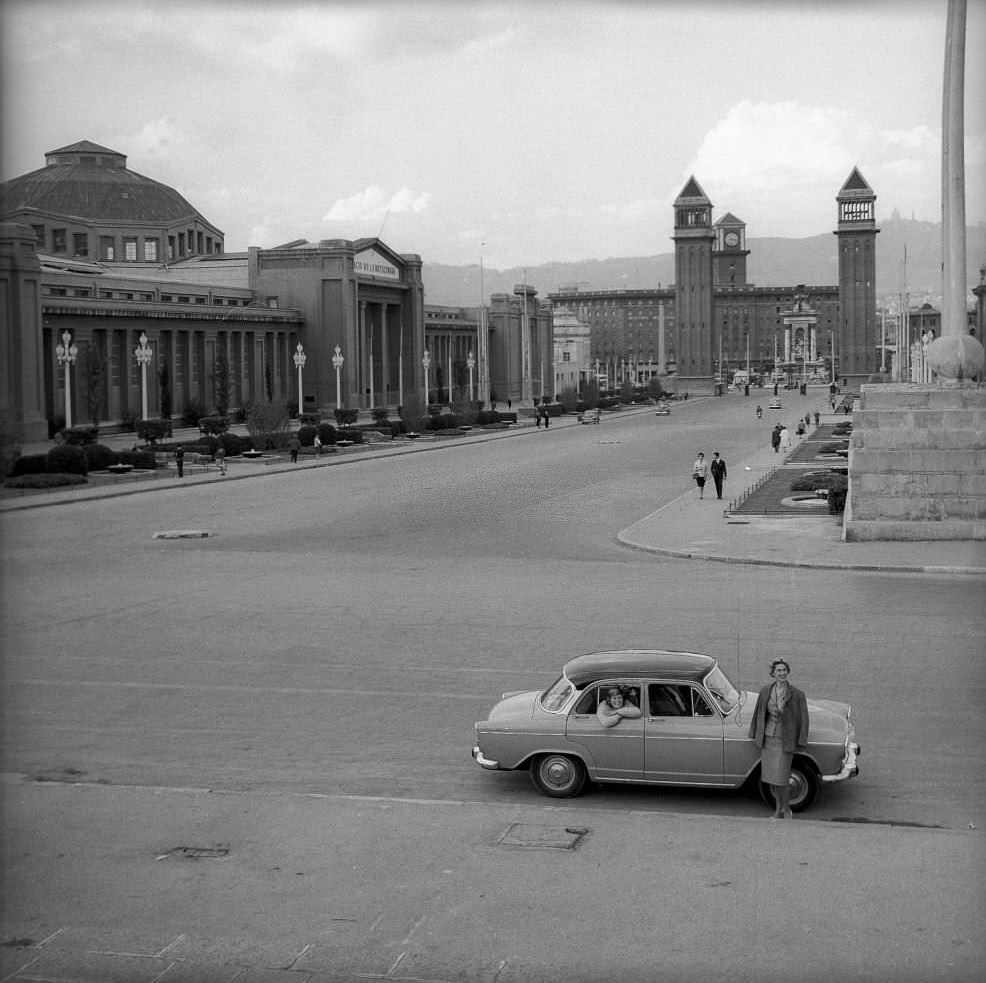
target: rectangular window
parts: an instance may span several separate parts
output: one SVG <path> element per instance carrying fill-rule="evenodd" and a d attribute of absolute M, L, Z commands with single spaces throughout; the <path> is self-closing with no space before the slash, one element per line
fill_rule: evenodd
<path fill-rule="evenodd" d="M 65 253 L 67 250 L 67 234 L 65 229 L 52 229 L 52 251 L 55 253 Z"/>
<path fill-rule="evenodd" d="M 144 239 L 144 260 L 147 262 L 157 262 L 158 258 L 158 239 Z"/>
<path fill-rule="evenodd" d="M 124 237 L 123 241 L 124 253 L 124 261 L 137 261 L 137 241 L 136 237 Z"/>
<path fill-rule="evenodd" d="M 99 255 L 101 260 L 108 261 L 113 261 L 115 258 L 115 244 L 114 237 L 110 236 L 100 236 L 99 243 Z"/>
<path fill-rule="evenodd" d="M 35 235 L 36 243 L 40 249 L 44 249 L 45 237 L 46 229 L 44 225 L 33 225 L 32 229 Z"/>
<path fill-rule="evenodd" d="M 89 252 L 88 247 L 89 238 L 87 233 L 73 233 L 73 252 L 75 256 L 84 257 L 88 257 Z"/>
<path fill-rule="evenodd" d="M 176 245 L 174 236 L 167 236 L 167 257 L 170 262 L 175 259 L 175 251 Z"/>
<path fill-rule="evenodd" d="M 178 250 L 179 256 L 184 256 L 186 251 L 185 236 L 185 232 L 180 232 L 178 235 Z"/>

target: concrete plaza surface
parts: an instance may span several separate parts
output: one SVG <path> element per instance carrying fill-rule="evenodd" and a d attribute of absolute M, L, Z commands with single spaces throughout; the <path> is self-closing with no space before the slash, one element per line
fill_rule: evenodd
<path fill-rule="evenodd" d="M 578 801 L 560 806 L 278 794 L 30 782 L 7 778 L 3 783 L 5 895 L 0 980 L 93 983 L 337 983 L 365 980 L 447 983 L 580 983 L 727 980 L 731 982 L 865 980 L 921 983 L 980 980 L 983 958 L 982 833 L 815 821 L 804 818 L 787 821 L 580 808 Z"/>
<path fill-rule="evenodd" d="M 864 820 L 854 815 L 778 822 L 760 818 L 603 808 L 593 796 L 562 803 L 409 798 L 107 784 L 69 774 L 0 776 L 3 906 L 0 928 L 0 983 L 350 983 L 368 980 L 444 983 L 579 983 L 721 980 L 735 982 L 792 981 L 977 981 L 985 961 L 982 831 L 967 826 L 945 829 Z M 724 515 L 722 503 L 691 490 L 618 534 L 629 547 L 672 556 L 741 563 L 889 570 L 921 575 L 986 573 L 983 543 L 841 543 L 838 522 L 829 516 L 782 518 Z M 175 496 L 210 483 L 268 479 L 295 468 L 348 467 L 370 456 L 415 453 L 481 440 L 546 438 L 529 423 L 515 430 L 389 443 L 312 459 L 234 462 L 225 478 L 215 471 L 142 480 L 122 478 L 76 490 L 5 498 L 0 505 L 13 522 L 19 509 L 57 508 L 61 503 L 132 494 Z M 728 500 L 777 462 L 769 447 L 743 461 L 729 461 Z"/>
<path fill-rule="evenodd" d="M 700 501 L 696 488 L 616 534 L 619 541 L 628 546 L 674 557 L 754 564 L 910 573 L 986 575 L 986 542 L 966 541 L 886 542 L 842 542 L 840 515 L 758 516 L 725 513 L 730 499 L 737 499 L 769 470 L 784 461 L 768 445 L 746 460 L 730 461 L 724 501 L 717 501 L 710 481 L 705 498 Z M 143 479 L 124 475 L 62 490 L 0 496 L 0 511 L 45 507 L 86 500 L 251 478 L 272 477 L 287 470 L 355 464 L 369 455 L 376 459 L 385 456 L 454 448 L 455 444 L 511 438 L 539 433 L 532 420 L 522 418 L 517 426 L 508 430 L 487 431 L 477 430 L 456 437 L 423 437 L 416 441 L 404 439 L 348 448 L 319 457 L 304 455 L 293 465 L 286 452 L 258 460 L 230 459 L 226 477 L 216 470 L 198 471 L 192 469 L 180 480 L 172 468 L 167 475 Z M 118 435 L 104 438 L 109 446 L 121 449 L 133 443 L 133 435 Z M 552 429 L 581 426 L 572 414 L 553 420 Z M 194 444 L 197 430 L 176 431 L 174 439 Z M 653 412 L 652 408 L 623 410 L 619 416 Z M 822 423 L 846 418 L 822 414 Z M 45 447 L 25 448 L 25 453 L 41 452 Z"/>

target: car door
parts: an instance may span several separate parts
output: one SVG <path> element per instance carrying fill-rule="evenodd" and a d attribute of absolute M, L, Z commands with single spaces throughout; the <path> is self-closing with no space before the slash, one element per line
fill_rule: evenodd
<path fill-rule="evenodd" d="M 568 717 L 566 732 L 568 740 L 577 746 L 595 779 L 617 781 L 640 781 L 643 776 L 644 752 L 644 718 L 622 718 L 616 726 L 608 728 L 599 723 L 596 714 L 600 690 L 613 683 L 609 682 L 603 686 L 595 685 L 580 697 Z M 635 682 L 629 688 L 636 694 L 639 706 L 640 684 Z"/>
<path fill-rule="evenodd" d="M 703 692 L 692 684 L 670 681 L 649 681 L 643 688 L 646 701 L 644 724 L 644 781 L 715 786 L 724 784 L 724 734 L 722 717 Z"/>

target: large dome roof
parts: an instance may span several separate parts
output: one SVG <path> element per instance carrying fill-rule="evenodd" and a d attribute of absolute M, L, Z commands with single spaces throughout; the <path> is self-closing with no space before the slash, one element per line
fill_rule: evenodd
<path fill-rule="evenodd" d="M 86 141 L 46 153 L 46 167 L 13 179 L 0 186 L 0 215 L 10 215 L 31 209 L 92 222 L 130 222 L 140 224 L 169 224 L 195 218 L 206 221 L 185 198 L 172 188 L 127 169 L 125 155 Z"/>

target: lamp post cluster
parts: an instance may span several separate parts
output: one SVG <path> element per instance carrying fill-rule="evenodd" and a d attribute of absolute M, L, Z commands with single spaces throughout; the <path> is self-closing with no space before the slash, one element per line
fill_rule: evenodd
<path fill-rule="evenodd" d="M 56 357 L 59 365 L 63 365 L 65 370 L 65 422 L 66 428 L 72 428 L 71 403 L 71 366 L 75 363 L 78 352 L 77 346 L 73 344 L 71 332 L 67 330 L 62 335 L 62 343 L 56 347 Z"/>

